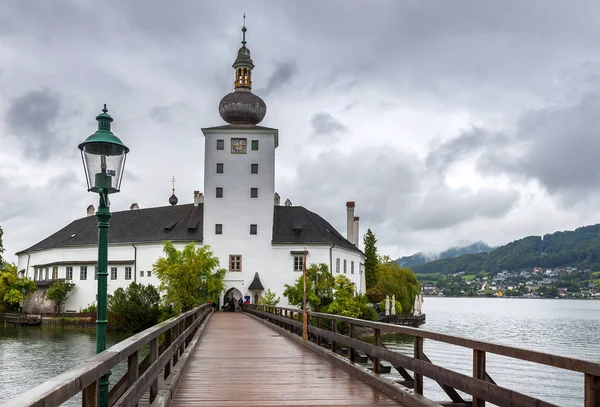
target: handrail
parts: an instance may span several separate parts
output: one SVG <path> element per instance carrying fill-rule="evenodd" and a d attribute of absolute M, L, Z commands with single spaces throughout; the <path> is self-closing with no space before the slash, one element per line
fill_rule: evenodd
<path fill-rule="evenodd" d="M 82 406 L 89 407 L 97 405 L 99 379 L 111 369 L 121 362 L 128 360 L 128 370 L 109 393 L 109 404 L 119 406 L 135 406 L 145 392 L 149 390 L 151 403 L 157 395 L 159 373 L 164 369 L 165 380 L 176 364 L 201 324 L 205 321 L 212 311 L 212 304 L 204 304 L 194 309 L 149 328 L 112 346 L 101 353 L 85 361 L 78 366 L 65 372 L 10 400 L 0 403 L 0 407 L 17 406 L 57 406 L 83 391 Z M 140 348 L 146 344 L 150 344 L 150 354 L 140 365 L 138 362 Z M 164 341 L 159 345 L 159 337 L 164 334 Z"/>
<path fill-rule="evenodd" d="M 497 385 L 486 371 L 486 352 L 576 372 L 584 373 L 585 407 L 597 407 L 600 403 L 600 363 L 550 354 L 542 352 L 476 340 L 420 329 L 352 318 L 343 316 L 309 311 L 309 333 L 320 346 L 327 339 L 332 351 L 338 351 L 340 344 L 349 347 L 349 360 L 355 362 L 357 351 L 367 354 L 373 362 L 373 373 L 379 373 L 381 360 L 389 362 L 406 378 L 408 374 L 405 369 L 413 371 L 414 377 L 411 383 L 416 394 L 423 394 L 423 375 L 438 382 L 447 393 L 457 389 L 473 396 L 473 406 L 483 406 L 485 401 L 500 405 L 523 406 L 548 406 L 552 404 Z M 473 376 L 468 376 L 432 363 L 423 352 L 423 339 L 428 339 L 473 349 Z M 302 310 L 289 308 L 258 305 L 244 305 L 243 310 L 286 329 L 301 336 L 302 320 Z M 380 335 L 384 332 L 400 333 L 414 337 L 414 358 L 387 349 L 380 342 Z M 375 345 L 361 341 L 354 336 L 356 327 L 374 329 Z M 348 334 L 339 333 L 338 323 L 346 323 Z M 323 320 L 329 321 L 331 330 L 322 329 Z"/>

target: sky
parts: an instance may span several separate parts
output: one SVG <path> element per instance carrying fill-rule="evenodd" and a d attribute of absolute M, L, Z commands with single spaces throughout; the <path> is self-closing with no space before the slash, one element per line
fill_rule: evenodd
<path fill-rule="evenodd" d="M 112 129 L 130 149 L 120 194 L 111 197 L 112 211 L 125 210 L 135 201 L 141 208 L 168 205 L 173 175 L 179 203 L 192 203 L 194 190 L 203 190 L 203 128 L 224 124 L 217 111 L 220 98 L 233 90 L 234 71 L 231 67 L 240 45 L 242 16 L 246 12 L 247 39 L 254 63 L 252 90 L 268 104 L 263 126 L 279 128 L 280 144 L 276 152 L 276 190 L 282 198 L 320 214 L 345 235 L 346 201 L 355 201 L 361 236 L 369 227 L 377 236 L 379 252 L 395 258 L 421 251 L 432 253 L 479 239 L 495 247 L 528 235 L 538 235 L 598 223 L 600 214 L 600 5 L 597 1 L 506 0 L 499 2 L 429 0 L 263 1 L 62 0 L 44 1 L 21 0 L 4 3 L 0 19 L 0 219 L 8 261 L 16 260 L 14 253 L 30 246 L 85 214 L 86 206 L 97 203 L 97 195 L 87 192 L 78 144 L 96 130 L 95 118 L 105 102 L 114 120 Z"/>

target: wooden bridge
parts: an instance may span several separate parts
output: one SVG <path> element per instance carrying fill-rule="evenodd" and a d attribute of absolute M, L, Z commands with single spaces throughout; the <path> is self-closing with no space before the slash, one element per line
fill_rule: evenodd
<path fill-rule="evenodd" d="M 498 406 L 550 406 L 554 405 L 496 384 L 486 371 L 486 354 L 490 353 L 581 373 L 584 386 L 584 407 L 600 407 L 600 364 L 402 326 L 354 319 L 335 315 L 309 312 L 309 341 L 302 340 L 302 313 L 295 309 L 258 306 L 244 306 L 244 313 L 214 313 L 208 304 L 198 308 L 159 324 L 127 339 L 60 375 L 11 400 L 3 402 L 0 406 L 56 406 L 82 393 L 82 406 L 89 407 L 98 405 L 97 384 L 101 376 L 119 364 L 127 363 L 127 370 L 120 378 L 111 376 L 110 406 L 317 406 L 321 405 L 342 406 L 398 405 L 405 406 L 484 406 L 486 401 Z M 473 375 L 467 375 L 436 365 L 423 352 L 424 339 L 473 349 Z M 380 341 L 383 332 L 400 333 L 414 337 L 413 357 L 390 351 Z M 423 394 L 423 377 L 434 379 L 452 401 L 443 403 L 432 401 Z M 392 381 L 380 375 L 390 364 L 404 380 Z M 372 334 L 372 344 L 356 337 L 360 334 Z M 140 362 L 141 349 L 149 347 L 149 354 Z"/>

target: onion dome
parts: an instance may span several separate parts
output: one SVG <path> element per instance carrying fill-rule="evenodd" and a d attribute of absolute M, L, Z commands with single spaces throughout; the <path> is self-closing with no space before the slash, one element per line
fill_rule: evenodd
<path fill-rule="evenodd" d="M 232 66 L 235 71 L 235 75 L 234 92 L 228 94 L 222 98 L 219 104 L 219 112 L 224 121 L 231 124 L 251 124 L 255 125 L 259 123 L 263 120 L 266 113 L 266 105 L 262 99 L 251 92 L 252 85 L 251 74 L 254 65 L 252 61 L 250 51 L 246 46 L 245 34 L 247 30 L 245 24 L 242 28 L 243 40 L 236 59 Z"/>
<path fill-rule="evenodd" d="M 174 186 L 176 181 L 174 176 L 173 176 L 171 181 L 173 186 L 172 187 L 172 194 L 170 198 L 169 199 L 169 203 L 173 206 L 174 206 L 178 203 L 178 199 L 174 193 L 175 189 L 175 187 Z"/>

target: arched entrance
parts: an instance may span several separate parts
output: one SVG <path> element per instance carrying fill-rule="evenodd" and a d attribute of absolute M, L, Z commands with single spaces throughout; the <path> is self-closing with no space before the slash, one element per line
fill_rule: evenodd
<path fill-rule="evenodd" d="M 233 310 L 229 305 L 229 304 L 233 304 L 235 310 L 236 309 L 237 310 L 239 306 L 238 303 L 239 299 L 242 298 L 242 294 L 237 288 L 233 287 L 226 291 L 223 298 L 224 298 L 223 303 L 224 309 Z M 233 298 L 233 302 L 231 301 Z"/>

